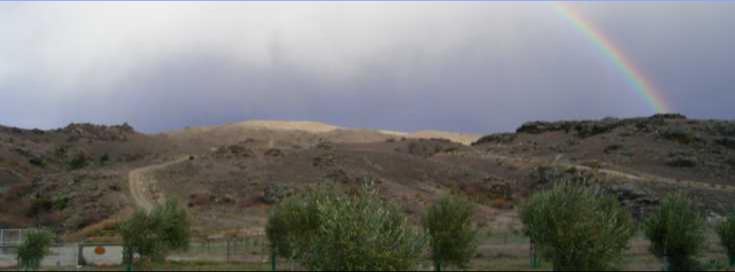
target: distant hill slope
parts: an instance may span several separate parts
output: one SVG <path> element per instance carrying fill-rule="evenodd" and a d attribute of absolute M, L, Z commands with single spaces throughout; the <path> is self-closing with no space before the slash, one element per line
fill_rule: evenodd
<path fill-rule="evenodd" d="M 61 129 L 47 131 L 0 127 L 0 226 L 27 226 L 40 224 L 77 238 L 109 234 L 116 221 L 129 215 L 132 209 L 173 196 L 187 206 L 194 220 L 194 232 L 202 235 L 242 228 L 262 230 L 268 208 L 285 192 L 296 192 L 318 182 L 333 182 L 350 191 L 367 180 L 375 181 L 384 197 L 396 201 L 416 223 L 427 205 L 443 194 L 450 192 L 465 194 L 479 204 L 478 213 L 494 228 L 518 228 L 517 207 L 530 194 L 562 179 L 589 179 L 614 194 L 639 218 L 655 205 L 666 192 L 685 191 L 706 211 L 719 215 L 735 207 L 735 134 L 733 121 L 695 120 L 670 114 L 639 118 L 524 123 L 516 132 L 482 136 L 438 131 L 401 132 L 369 129 L 345 128 L 316 122 L 250 121 L 227 125 L 185 129 L 154 135 L 137 133 L 127 125 L 105 126 L 73 124 Z"/>
<path fill-rule="evenodd" d="M 25 226 L 35 223 L 46 224 L 58 229 L 74 229 L 85 226 L 107 217 L 113 212 L 127 205 L 125 188 L 121 181 L 125 179 L 130 168 L 142 164 L 147 164 L 156 159 L 164 158 L 176 150 L 165 138 L 140 134 L 127 125 L 107 126 L 88 124 L 71 124 L 63 128 L 51 130 L 25 129 L 0 126 L 0 226 Z"/>
<path fill-rule="evenodd" d="M 598 120 L 545 122 L 529 122 L 524 124 L 514 133 L 491 134 L 480 138 L 473 146 L 487 152 L 603 166 L 615 169 L 658 175 L 675 179 L 688 180 L 701 180 L 717 184 L 735 185 L 735 139 L 735 122 L 718 120 L 693 120 L 677 114 L 660 114 L 645 118 L 614 119 L 610 118 Z"/>
<path fill-rule="evenodd" d="M 172 138 L 183 141 L 192 141 L 202 144 L 212 145 L 233 144 L 248 138 L 283 142 L 287 142 L 291 144 L 308 145 L 324 140 L 335 142 L 376 142 L 398 137 L 413 138 L 440 138 L 468 145 L 479 138 L 479 135 L 430 130 L 411 133 L 369 129 L 351 128 L 345 128 L 319 122 L 303 121 L 257 120 L 251 120 L 243 122 L 210 127 L 188 128 L 164 133 Z"/>

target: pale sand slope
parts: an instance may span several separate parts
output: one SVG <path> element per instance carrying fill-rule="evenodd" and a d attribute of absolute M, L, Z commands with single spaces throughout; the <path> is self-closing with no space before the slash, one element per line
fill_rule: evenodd
<path fill-rule="evenodd" d="M 367 133 L 378 133 L 391 136 L 410 138 L 421 138 L 425 139 L 432 138 L 440 138 L 468 145 L 477 140 L 481 135 L 442 131 L 430 130 L 424 130 L 411 133 L 387 130 L 380 130 L 345 128 L 320 122 L 308 121 L 259 120 L 248 120 L 248 121 L 218 126 L 207 127 L 189 128 L 168 133 L 169 135 L 188 136 L 207 132 L 220 131 L 253 130 L 274 130 L 297 131 L 320 134 L 323 133 L 335 132 L 339 130 L 356 131 L 364 131 Z"/>

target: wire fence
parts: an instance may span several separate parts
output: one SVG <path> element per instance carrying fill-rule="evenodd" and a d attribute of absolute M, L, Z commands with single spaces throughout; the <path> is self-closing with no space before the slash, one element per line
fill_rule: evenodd
<path fill-rule="evenodd" d="M 168 260 L 179 261 L 193 261 L 228 262 L 250 262 L 252 263 L 264 261 L 268 261 L 269 251 L 267 239 L 263 236 L 250 236 L 248 237 L 235 237 L 219 239 L 211 239 L 192 241 L 188 249 L 172 252 L 169 256 Z"/>
<path fill-rule="evenodd" d="M 12 228 L 14 229 L 0 229 L 0 247 L 11 246 L 17 246 L 22 242 L 24 233 L 30 230 L 28 229 Z"/>
<path fill-rule="evenodd" d="M 256 236 L 234 237 L 223 237 L 211 239 L 196 240 L 192 241 L 187 249 L 170 252 L 167 258 L 168 263 L 178 263 L 184 266 L 191 265 L 198 265 L 255 264 L 265 264 L 270 261 L 268 243 L 266 237 L 262 235 Z M 48 254 L 43 260 L 41 266 L 48 269 L 61 270 L 74 270 L 84 267 L 91 269 L 95 267 L 122 267 L 123 246 L 118 243 L 93 243 L 89 242 L 65 243 L 53 243 Z M 0 269 L 16 268 L 17 262 L 17 249 L 28 229 L 0 229 Z M 233 266 L 233 270 L 239 270 L 242 266 Z M 176 266 L 167 268 L 176 269 Z M 259 269 L 259 265 L 253 269 Z"/>

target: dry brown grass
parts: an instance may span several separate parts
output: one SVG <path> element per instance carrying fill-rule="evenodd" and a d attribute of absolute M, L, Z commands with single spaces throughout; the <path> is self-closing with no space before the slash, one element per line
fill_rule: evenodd
<path fill-rule="evenodd" d="M 116 214 L 97 223 L 87 226 L 76 232 L 67 234 L 63 236 L 63 241 L 78 241 L 83 239 L 92 240 L 99 242 L 111 242 L 119 240 L 119 238 L 116 234 L 112 235 L 102 235 L 107 232 L 111 232 L 122 222 L 134 214 L 134 209 L 127 207 Z"/>

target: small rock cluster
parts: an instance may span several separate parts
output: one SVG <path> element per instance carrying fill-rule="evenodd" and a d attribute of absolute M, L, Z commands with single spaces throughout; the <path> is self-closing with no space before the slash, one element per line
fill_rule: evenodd
<path fill-rule="evenodd" d="M 135 130 L 131 126 L 126 123 L 119 125 L 108 126 L 102 125 L 97 125 L 86 123 L 72 123 L 57 131 L 69 135 L 69 141 L 74 141 L 82 139 L 104 141 L 126 141 L 130 135 L 134 134 Z"/>

